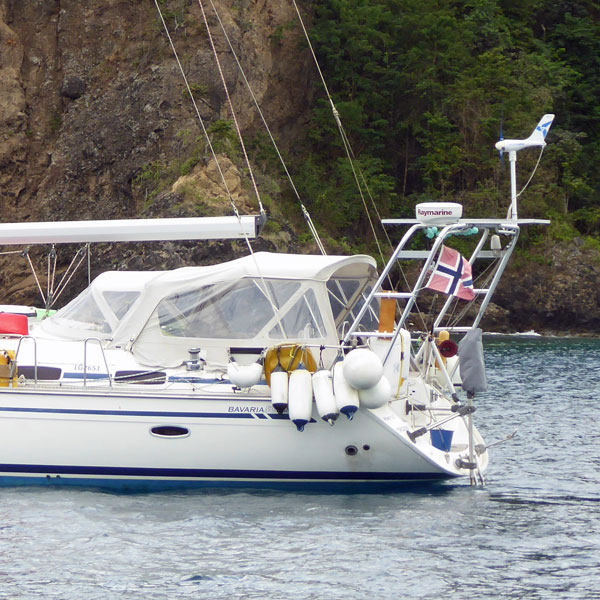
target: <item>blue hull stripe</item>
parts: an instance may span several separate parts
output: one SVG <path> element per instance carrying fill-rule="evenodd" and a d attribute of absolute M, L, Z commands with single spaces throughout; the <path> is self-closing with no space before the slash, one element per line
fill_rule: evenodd
<path fill-rule="evenodd" d="M 171 478 L 212 478 L 228 480 L 245 479 L 258 479 L 279 480 L 302 479 L 318 481 L 331 480 L 370 481 L 388 481 L 427 480 L 448 478 L 448 474 L 438 473 L 431 473 L 363 472 L 309 471 L 214 469 L 147 468 L 133 467 L 110 467 L 86 466 L 11 464 L 0 464 L 0 473 L 21 473 L 38 474 L 54 476 L 59 475 L 94 475 L 100 478 L 122 477 Z"/>
<path fill-rule="evenodd" d="M 154 411 L 112 410 L 90 409 L 62 409 L 31 407 L 12 407 L 0 406 L 0 413 L 5 412 L 15 412 L 45 414 L 93 415 L 112 416 L 135 416 L 139 417 L 180 418 L 229 419 L 289 420 L 288 414 L 269 413 L 257 412 L 220 412 L 216 413 L 210 412 L 176 412 Z M 311 418 L 310 423 L 316 423 L 315 419 Z"/>
<path fill-rule="evenodd" d="M 254 414 L 260 414 L 247 412 L 240 413 L 236 412 L 228 413 L 196 412 L 176 412 L 154 411 L 111 410 L 89 409 L 63 409 L 23 407 L 0 407 L 0 412 L 15 412 L 38 413 L 63 414 L 100 415 L 125 416 L 162 417 L 191 418 L 217 418 L 254 419 Z M 271 418 L 279 418 L 282 416 L 274 414 Z"/>
<path fill-rule="evenodd" d="M 4 477 L 0 476 L 0 486 L 29 486 L 74 487 L 116 493 L 141 493 L 192 490 L 220 491 L 225 490 L 252 490 L 288 492 L 334 493 L 339 494 L 405 492 L 430 492 L 432 486 L 443 486 L 442 479 L 391 481 L 312 481 L 272 480 L 268 482 L 261 480 L 230 481 L 192 480 L 149 480 L 116 478 L 92 479 L 79 477 L 57 478 L 8 476 Z"/>

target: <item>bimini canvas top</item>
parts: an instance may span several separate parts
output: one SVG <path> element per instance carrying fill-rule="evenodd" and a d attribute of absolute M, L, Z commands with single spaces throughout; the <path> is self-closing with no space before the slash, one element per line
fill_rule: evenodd
<path fill-rule="evenodd" d="M 375 274 L 375 261 L 369 256 L 326 256 L 275 254 L 261 252 L 222 264 L 202 267 L 187 267 L 171 271 L 153 272 L 108 272 L 95 279 L 87 290 L 47 321 L 43 328 L 49 333 L 73 339 L 84 339 L 93 335 L 106 339 L 114 346 L 130 347 L 138 360 L 149 365 L 174 366 L 186 359 L 188 348 L 197 345 L 222 349 L 232 346 L 268 346 L 290 339 L 314 343 L 337 343 L 336 318 L 344 318 L 342 306 L 355 300 Z"/>
<path fill-rule="evenodd" d="M 334 272 L 343 267 L 352 265 L 357 275 L 364 274 L 371 267 L 377 266 L 374 259 L 367 255 L 341 256 L 306 255 L 257 252 L 252 255 L 211 266 L 191 267 L 186 267 L 170 271 L 164 271 L 147 286 L 149 290 L 181 285 L 202 280 L 206 282 L 239 279 L 245 277 L 259 277 L 297 279 L 306 279 L 322 281 L 326 281 Z"/>
<path fill-rule="evenodd" d="M 187 359 L 189 348 L 195 346 L 205 349 L 215 362 L 225 362 L 225 349 L 231 347 L 267 347 L 290 340 L 314 344 L 337 344 L 338 336 L 326 284 L 333 276 L 352 281 L 351 295 L 356 294 L 375 274 L 375 261 L 368 256 L 346 257 L 256 253 L 250 256 L 212 267 L 190 267 L 159 275 L 146 284 L 143 296 L 132 312 L 115 333 L 115 344 L 124 344 L 133 339 L 132 352 L 138 361 L 151 366 L 174 366 Z"/>

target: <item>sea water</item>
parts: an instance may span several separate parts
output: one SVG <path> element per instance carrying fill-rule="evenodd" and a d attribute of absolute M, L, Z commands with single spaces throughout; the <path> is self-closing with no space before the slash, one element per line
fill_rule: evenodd
<path fill-rule="evenodd" d="M 486 487 L 472 489 L 467 481 L 408 489 L 402 493 L 360 495 L 210 492 L 119 495 L 82 490 L 5 488 L 0 490 L 0 598 L 127 599 L 191 598 L 320 599 L 456 598 L 461 599 L 584 599 L 600 597 L 600 341 L 583 339 L 485 337 L 489 391 L 476 397 L 478 426 L 490 445 L 518 430 L 513 439 L 492 448 Z"/>

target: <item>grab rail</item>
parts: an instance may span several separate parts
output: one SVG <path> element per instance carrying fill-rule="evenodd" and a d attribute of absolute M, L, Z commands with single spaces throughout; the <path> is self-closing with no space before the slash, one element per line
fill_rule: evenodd
<path fill-rule="evenodd" d="M 98 342 L 103 360 L 105 365 L 106 371 L 108 377 L 109 387 L 112 388 L 113 383 L 103 347 L 100 338 L 95 337 L 91 337 L 84 340 L 84 358 L 83 362 L 84 374 L 84 388 L 87 383 L 87 346 L 88 342 L 94 341 Z"/>
<path fill-rule="evenodd" d="M 102 340 L 96 337 L 91 337 L 84 340 L 84 356 L 83 360 L 84 388 L 87 384 L 87 373 L 88 369 L 87 360 L 87 348 L 88 342 L 97 342 L 100 348 L 100 350 L 105 367 L 107 376 L 108 377 L 109 387 L 113 388 L 113 378 L 112 378 L 102 343 Z M 29 340 L 33 341 L 34 347 L 34 358 L 33 362 L 34 384 L 38 385 L 38 370 L 37 347 L 37 341 L 35 337 L 28 335 L 20 337 L 15 354 L 15 363 L 18 364 L 19 354 L 23 340 Z"/>
<path fill-rule="evenodd" d="M 38 371 L 37 358 L 37 341 L 34 337 L 29 335 L 25 335 L 20 337 L 15 354 L 15 361 L 18 366 L 18 359 L 20 347 L 23 340 L 26 339 L 32 340 L 34 343 L 34 382 L 37 386 L 37 375 Z"/>

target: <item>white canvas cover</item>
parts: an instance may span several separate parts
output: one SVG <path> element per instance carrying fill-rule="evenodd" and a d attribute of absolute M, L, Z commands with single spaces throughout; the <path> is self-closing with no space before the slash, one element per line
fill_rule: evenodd
<path fill-rule="evenodd" d="M 338 342 L 336 327 L 329 303 L 326 281 L 340 268 L 365 281 L 373 276 L 376 267 L 372 258 L 365 256 L 352 257 L 295 255 L 256 253 L 250 256 L 212 267 L 190 267 L 166 273 L 147 283 L 144 293 L 144 306 L 136 309 L 135 315 L 116 332 L 115 343 L 133 338 L 132 353 L 141 364 L 156 366 L 177 366 L 188 358 L 188 349 L 199 345 L 217 362 L 225 362 L 227 349 L 231 347 L 251 347 L 264 348 L 289 340 L 315 344 L 334 344 Z"/>
<path fill-rule="evenodd" d="M 147 282 L 163 272 L 149 271 L 132 271 L 128 272 L 108 271 L 95 278 L 89 287 L 51 317 L 43 321 L 41 325 L 41 330 L 53 336 L 70 339 L 82 340 L 92 337 L 107 339 L 112 337 L 122 321 L 133 306 L 140 298 Z"/>
<path fill-rule="evenodd" d="M 227 350 L 232 347 L 265 348 L 286 341 L 296 341 L 313 345 L 338 343 L 340 322 L 353 316 L 342 305 L 357 301 L 357 295 L 375 275 L 375 261 L 367 256 L 343 257 L 256 253 L 250 256 L 213 266 L 187 267 L 171 271 L 145 272 L 107 272 L 96 278 L 90 287 L 43 324 L 42 329 L 53 336 L 82 340 L 94 336 L 106 340 L 108 347 L 130 348 L 138 362 L 155 367 L 175 367 L 187 360 L 189 348 L 200 346 L 214 362 L 223 363 L 227 358 Z"/>

